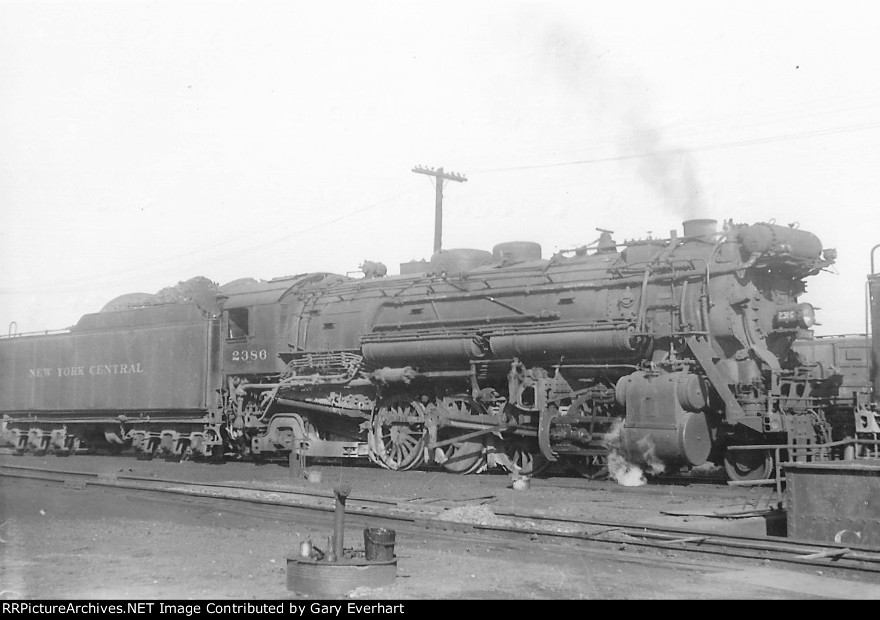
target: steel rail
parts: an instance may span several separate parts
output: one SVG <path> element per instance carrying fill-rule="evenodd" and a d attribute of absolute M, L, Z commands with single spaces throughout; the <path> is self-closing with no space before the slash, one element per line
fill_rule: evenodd
<path fill-rule="evenodd" d="M 7 470 L 55 474 L 59 476 L 73 476 L 92 477 L 98 480 L 97 485 L 101 485 L 101 481 L 120 479 L 161 484 L 188 485 L 192 486 L 213 487 L 271 493 L 285 493 L 334 500 L 335 494 L 331 491 L 322 491 L 306 489 L 293 490 L 287 487 L 277 486 L 262 486 L 258 488 L 250 488 L 244 487 L 239 484 L 218 482 L 195 482 L 170 478 L 158 478 L 117 474 L 111 474 L 69 470 L 53 470 L 36 467 L 0 464 L 0 470 Z M 360 501 L 369 503 L 397 505 L 400 501 L 360 497 L 356 495 L 349 495 L 348 500 Z"/>

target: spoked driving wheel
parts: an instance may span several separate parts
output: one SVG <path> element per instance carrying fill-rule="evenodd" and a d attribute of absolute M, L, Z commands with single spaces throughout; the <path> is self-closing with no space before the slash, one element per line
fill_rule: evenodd
<path fill-rule="evenodd" d="M 485 452 L 484 435 L 471 438 L 437 447 L 433 458 L 445 469 L 453 473 L 465 474 L 476 473 L 485 468 L 487 462 Z M 442 399 L 436 405 L 440 411 L 439 416 L 441 420 L 444 412 L 450 415 L 461 416 L 486 414 L 484 408 L 477 402 L 467 397 L 454 397 Z M 456 436 L 472 432 L 450 427 L 441 427 L 437 433 L 437 441 L 453 440 Z"/>
<path fill-rule="evenodd" d="M 374 415 L 371 424 L 369 442 L 371 459 L 384 468 L 394 470 L 408 470 L 419 466 L 423 461 L 426 434 L 424 405 L 399 394 L 385 401 Z"/>
<path fill-rule="evenodd" d="M 751 450 L 733 450 L 727 449 L 724 456 L 724 467 L 730 481 L 749 481 L 770 479 L 774 472 L 774 460 L 770 451 L 765 449 Z"/>
<path fill-rule="evenodd" d="M 525 476 L 537 476 L 549 467 L 549 462 L 541 453 L 536 442 L 520 438 L 515 438 L 504 441 L 504 459 L 498 459 L 503 468 L 509 472 Z"/>

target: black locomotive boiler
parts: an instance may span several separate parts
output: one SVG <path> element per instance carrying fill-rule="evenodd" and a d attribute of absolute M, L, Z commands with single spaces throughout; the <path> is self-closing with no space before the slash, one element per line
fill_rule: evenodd
<path fill-rule="evenodd" d="M 799 301 L 807 279 L 833 263 L 834 255 L 811 233 L 770 223 L 717 225 L 716 220 L 690 220 L 667 238 L 616 243 L 606 231 L 596 243 L 543 258 L 538 243 L 502 242 L 491 250 L 437 251 L 430 260 L 403 264 L 397 276 L 366 262 L 362 279 L 320 272 L 265 281 L 239 280 L 220 287 L 191 281 L 174 299 L 127 298 L 83 319 L 66 333 L 0 338 L 0 408 L 6 418 L 6 438 L 20 450 L 68 452 L 84 444 L 130 445 L 143 454 L 273 457 L 297 453 L 313 456 L 369 459 L 387 469 L 408 469 L 432 463 L 454 472 L 469 473 L 497 465 L 526 474 L 556 460 L 588 473 L 614 449 L 636 463 L 662 463 L 667 469 L 722 461 L 732 479 L 761 478 L 772 473 L 772 450 L 730 450 L 745 445 L 815 446 L 851 434 L 851 417 L 836 393 L 840 375 L 800 361 L 791 344 L 815 323 L 813 307 Z M 798 459 L 834 458 L 830 451 L 794 450 L 787 456 Z"/>

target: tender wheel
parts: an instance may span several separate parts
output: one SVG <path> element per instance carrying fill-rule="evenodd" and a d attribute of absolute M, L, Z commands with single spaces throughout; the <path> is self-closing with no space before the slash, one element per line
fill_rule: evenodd
<path fill-rule="evenodd" d="M 724 467 L 730 481 L 748 481 L 769 479 L 774 473 L 773 455 L 767 450 L 726 450 L 724 458 Z"/>
<path fill-rule="evenodd" d="M 60 457 L 65 457 L 70 456 L 78 451 L 80 447 L 80 439 L 75 437 L 69 437 L 65 439 L 64 449 L 57 451 L 56 455 Z"/>
<path fill-rule="evenodd" d="M 441 464 L 443 468 L 452 473 L 467 474 L 478 472 L 485 468 L 486 464 L 484 437 L 480 436 L 436 448 L 435 460 Z M 446 399 L 437 405 L 441 410 L 453 415 L 478 415 L 486 413 L 480 405 L 468 397 Z M 439 429 L 437 435 L 438 441 L 453 439 L 457 435 L 470 432 L 448 427 Z"/>
<path fill-rule="evenodd" d="M 550 463 L 540 452 L 537 445 L 530 446 L 527 442 L 518 439 L 514 439 L 504 442 L 504 454 L 506 458 L 500 461 L 503 468 L 512 473 L 519 474 L 525 476 L 534 476 L 538 475 L 548 468 Z"/>
<path fill-rule="evenodd" d="M 584 478 L 591 479 L 605 478 L 608 474 L 607 461 L 607 457 L 603 456 L 565 456 L 560 458 L 567 469 Z"/>
<path fill-rule="evenodd" d="M 370 458 L 384 468 L 394 470 L 408 470 L 419 466 L 423 461 L 426 433 L 424 422 L 425 416 L 425 409 L 422 403 L 400 396 L 390 398 L 373 416 L 369 438 Z"/>

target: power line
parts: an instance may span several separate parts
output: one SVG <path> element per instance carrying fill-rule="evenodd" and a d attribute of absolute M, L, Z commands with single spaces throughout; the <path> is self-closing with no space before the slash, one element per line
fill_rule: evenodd
<path fill-rule="evenodd" d="M 126 273 L 125 277 L 107 279 L 85 276 L 45 286 L 0 288 L 0 295 L 22 294 L 40 292 L 60 292 L 80 288 L 90 284 L 99 285 L 103 287 L 148 279 L 176 272 L 176 266 L 167 268 L 134 274 L 130 272 L 117 272 L 117 276 Z M 262 240 L 258 243 L 243 247 L 237 246 L 234 251 L 221 254 L 217 260 L 260 248 L 265 248 L 307 233 L 367 211 L 374 209 L 413 191 L 415 187 L 411 186 L 393 195 L 361 208 L 350 211 L 336 217 L 296 231 L 288 231 L 269 240 Z M 265 233 L 265 228 L 258 229 L 209 246 L 171 257 L 153 261 L 153 265 L 174 261 L 207 251 L 239 239 Z"/>
<path fill-rule="evenodd" d="M 617 161 L 663 155 L 667 155 L 716 150 L 791 140 L 803 139 L 848 132 L 880 128 L 880 122 L 869 123 L 786 134 L 746 140 L 725 142 L 692 147 L 681 147 L 653 150 L 623 155 L 583 159 L 545 164 L 524 165 L 516 166 L 478 169 L 471 172 L 478 173 L 487 173 L 550 168 Z"/>

